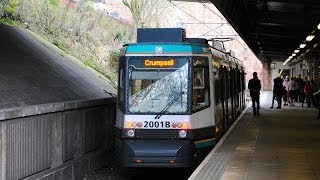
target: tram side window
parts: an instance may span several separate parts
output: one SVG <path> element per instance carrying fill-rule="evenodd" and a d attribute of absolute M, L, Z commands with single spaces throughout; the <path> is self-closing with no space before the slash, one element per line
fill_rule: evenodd
<path fill-rule="evenodd" d="M 227 75 L 226 90 L 226 99 L 229 99 L 230 97 L 231 92 L 230 94 L 231 91 L 230 88 L 231 83 L 230 85 L 230 83 L 231 79 L 230 81 L 230 73 L 231 72 L 227 71 Z"/>
<path fill-rule="evenodd" d="M 220 83 L 219 79 L 215 79 L 214 85 L 215 89 L 215 96 L 216 104 L 219 104 L 220 100 Z"/>
<path fill-rule="evenodd" d="M 246 87 L 245 84 L 245 73 L 243 72 L 241 73 L 242 81 L 242 91 L 244 91 Z"/>
<path fill-rule="evenodd" d="M 119 82 L 118 97 L 118 103 L 119 109 L 124 110 L 124 90 L 125 92 L 124 85 L 125 81 L 124 78 L 125 80 L 124 69 L 122 68 L 120 69 L 119 70 Z"/>
<path fill-rule="evenodd" d="M 210 102 L 209 92 L 209 78 L 204 78 L 209 76 L 208 66 L 204 68 L 194 68 L 193 79 L 193 110 L 196 111 L 204 108 L 205 107 L 209 106 Z"/>

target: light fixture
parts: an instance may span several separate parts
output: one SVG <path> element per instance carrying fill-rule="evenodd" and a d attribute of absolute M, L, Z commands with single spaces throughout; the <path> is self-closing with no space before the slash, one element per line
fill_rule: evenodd
<path fill-rule="evenodd" d="M 187 136 L 187 132 L 184 130 L 180 130 L 179 133 L 179 137 L 181 138 L 185 138 Z"/>
<path fill-rule="evenodd" d="M 320 31 L 320 22 L 319 25 L 317 27 Z"/>
<path fill-rule="evenodd" d="M 310 35 L 306 37 L 307 42 L 308 41 L 311 41 L 314 37 L 314 35 Z"/>
<path fill-rule="evenodd" d="M 286 65 L 290 60 L 291 59 L 287 59 L 283 64 L 284 65 Z"/>
<path fill-rule="evenodd" d="M 301 45 L 298 47 L 303 48 L 307 45 L 305 44 L 299 44 Z"/>
<path fill-rule="evenodd" d="M 294 56 L 289 56 L 285 61 L 283 64 L 284 65 L 286 65 L 293 57 Z"/>
<path fill-rule="evenodd" d="M 296 53 L 293 53 L 292 55 L 293 57 L 296 56 Z"/>
<path fill-rule="evenodd" d="M 131 129 L 127 131 L 127 137 L 131 137 L 131 138 L 135 136 L 135 131 L 132 129 Z"/>
<path fill-rule="evenodd" d="M 282 74 L 283 70 L 282 68 L 280 72 L 279 71 L 279 76 Z"/>
<path fill-rule="evenodd" d="M 294 50 L 294 53 L 297 53 L 301 50 Z"/>

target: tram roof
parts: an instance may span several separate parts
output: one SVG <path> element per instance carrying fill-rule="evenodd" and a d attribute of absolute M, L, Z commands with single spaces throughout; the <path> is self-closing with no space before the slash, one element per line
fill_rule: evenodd
<path fill-rule="evenodd" d="M 165 42 L 167 43 L 160 43 L 156 42 L 158 43 L 136 43 L 128 44 L 124 45 L 124 53 L 127 54 L 151 54 L 155 55 L 172 54 L 185 54 L 189 55 L 194 54 L 206 54 L 210 53 L 209 45 L 207 44 L 203 44 L 183 43 L 171 43 Z"/>
<path fill-rule="evenodd" d="M 196 55 L 206 55 L 210 54 L 213 55 L 214 59 L 219 61 L 222 64 L 226 65 L 231 66 L 231 64 L 237 64 L 243 66 L 242 61 L 232 56 L 227 52 L 222 51 L 209 46 L 208 44 L 198 44 L 185 42 L 181 43 L 175 42 L 169 42 L 161 43 L 158 42 L 154 43 L 135 43 L 125 44 L 121 55 L 124 56 L 124 55 L 143 56 L 143 55 L 148 56 L 152 55 L 153 56 L 161 56 L 165 55 L 172 56 L 191 55 L 195 56 Z"/>

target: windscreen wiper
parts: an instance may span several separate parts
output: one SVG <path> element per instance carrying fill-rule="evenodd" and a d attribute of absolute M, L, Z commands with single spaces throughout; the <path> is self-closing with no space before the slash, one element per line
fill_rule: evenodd
<path fill-rule="evenodd" d="M 160 113 L 155 116 L 155 119 L 160 119 L 161 116 L 169 109 L 179 96 L 183 95 L 184 93 L 184 91 L 182 91 L 176 95 L 164 108 L 160 111 Z"/>

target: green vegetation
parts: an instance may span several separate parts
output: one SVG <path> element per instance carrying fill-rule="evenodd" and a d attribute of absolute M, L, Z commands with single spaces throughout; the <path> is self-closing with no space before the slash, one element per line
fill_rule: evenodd
<path fill-rule="evenodd" d="M 17 5 L 15 1 L 14 0 L 10 0 L 8 1 L 2 1 L 0 5 L 0 6 L 2 9 L 1 11 L 2 17 L 7 18 L 16 19 L 16 7 Z"/>
<path fill-rule="evenodd" d="M 117 64 L 119 51 L 123 44 L 135 41 L 136 27 L 162 27 L 161 20 L 166 24 L 168 19 L 172 18 L 168 12 L 170 12 L 169 3 L 167 0 L 122 0 L 123 4 L 128 7 L 132 14 L 135 22 L 133 26 L 107 16 L 103 11 L 96 10 L 93 1 L 87 0 L 80 0 L 76 1 L 70 0 L 0 0 L 0 23 L 21 27 L 25 27 L 40 35 L 62 50 L 80 60 L 86 65 L 101 73 L 106 77 L 109 78 L 111 83 L 116 87 L 117 77 Z"/>
<path fill-rule="evenodd" d="M 15 20 L 13 20 L 10 18 L 1 18 L 0 21 L 0 23 L 9 25 L 14 26 L 16 26 L 17 28 L 18 24 Z"/>
<path fill-rule="evenodd" d="M 117 77 L 116 74 L 117 62 L 119 51 L 123 44 L 134 41 L 134 28 L 127 24 L 109 17 L 99 10 L 95 10 L 94 5 L 90 0 L 82 0 L 75 4 L 74 1 L 68 0 L 0 0 L 0 23 L 21 27 L 22 24 L 34 32 L 39 34 L 62 50 L 80 60 L 86 65 L 101 73 L 111 81 L 116 88 Z"/>

